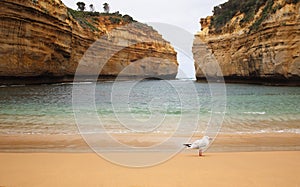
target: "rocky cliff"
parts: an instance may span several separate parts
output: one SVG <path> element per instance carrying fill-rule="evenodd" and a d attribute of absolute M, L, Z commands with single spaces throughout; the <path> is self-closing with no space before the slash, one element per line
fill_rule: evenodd
<path fill-rule="evenodd" d="M 194 59 L 195 57 L 196 75 L 197 79 L 205 79 L 205 77 L 213 77 L 217 78 L 223 74 L 225 80 L 230 81 L 264 83 L 285 83 L 300 84 L 300 5 L 299 1 L 279 0 L 272 1 L 268 0 L 256 2 L 256 6 L 260 2 L 260 6 L 250 12 L 250 7 L 242 7 L 235 12 L 232 7 L 236 7 L 240 4 L 235 4 L 234 0 L 230 0 L 229 2 L 214 8 L 215 15 L 201 20 L 202 31 L 196 34 L 193 49 Z M 218 72 L 214 66 L 209 66 L 213 61 L 217 61 L 223 73 Z M 222 13 L 227 14 L 234 12 L 234 15 L 225 21 Z M 226 8 L 231 9 L 231 11 L 225 12 Z M 217 16 L 216 12 L 221 12 Z M 245 8 L 244 12 L 241 10 Z"/>
<path fill-rule="evenodd" d="M 100 63 L 106 63 L 102 65 L 100 77 L 115 77 L 128 66 L 130 65 L 130 71 L 126 71 L 128 76 L 146 76 L 175 78 L 177 72 L 178 64 L 176 60 L 176 53 L 169 43 L 163 40 L 161 35 L 149 26 L 136 22 L 129 15 L 123 16 L 117 13 L 111 14 L 100 14 L 96 12 L 82 12 L 69 9 L 59 0 L 0 0 L 0 78 L 2 83 L 17 83 L 21 80 L 28 80 L 33 83 L 42 82 L 63 81 L 67 78 L 72 78 L 76 71 L 78 64 L 87 50 L 97 41 L 98 45 L 94 57 L 100 59 L 109 56 L 108 60 Z M 86 71 L 80 72 L 83 75 L 89 75 L 89 69 L 93 68 L 93 64 L 91 67 L 87 67 Z M 147 61 L 139 62 L 140 59 L 147 59 L 147 57 L 154 57 Z M 91 63 L 99 63 L 96 60 Z"/>

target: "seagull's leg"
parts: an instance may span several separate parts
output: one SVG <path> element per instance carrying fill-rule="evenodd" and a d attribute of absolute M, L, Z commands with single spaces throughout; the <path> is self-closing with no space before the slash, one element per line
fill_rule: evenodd
<path fill-rule="evenodd" d="M 202 151 L 203 150 L 199 149 L 199 156 L 202 156 Z"/>

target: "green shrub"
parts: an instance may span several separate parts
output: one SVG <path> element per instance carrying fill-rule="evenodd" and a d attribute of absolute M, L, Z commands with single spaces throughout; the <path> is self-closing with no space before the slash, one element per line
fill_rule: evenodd
<path fill-rule="evenodd" d="M 121 18 L 123 18 L 123 21 L 127 23 L 136 22 L 132 17 L 128 15 L 125 15 Z"/>
<path fill-rule="evenodd" d="M 101 14 L 98 12 L 92 12 L 78 11 L 68 8 L 68 15 L 72 17 L 84 28 L 88 28 L 93 31 L 98 31 L 98 27 L 97 29 L 93 24 L 88 21 L 88 18 L 92 18 L 90 19 L 94 20 L 96 19 L 92 19 L 97 16 L 97 17 Z"/>
<path fill-rule="evenodd" d="M 214 14 L 211 25 L 214 29 L 215 28 L 216 32 L 221 32 L 222 27 L 226 25 L 238 12 L 246 14 L 245 15 L 243 19 L 242 19 L 240 23 L 243 24 L 252 21 L 256 12 L 258 11 L 261 6 L 265 4 L 267 0 L 246 0 L 242 1 L 238 0 L 229 0 L 229 1 L 218 6 L 214 7 L 214 11 L 213 12 Z"/>
<path fill-rule="evenodd" d="M 122 21 L 121 18 L 113 16 L 109 17 L 109 19 L 112 24 L 118 24 Z"/>
<path fill-rule="evenodd" d="M 273 7 L 272 9 L 274 2 L 273 0 L 268 0 L 268 1 L 262 12 L 262 14 L 260 18 L 254 22 L 252 26 L 250 27 L 250 31 L 254 31 L 258 30 L 259 26 L 261 25 L 263 21 L 265 21 L 273 10 Z"/>
<path fill-rule="evenodd" d="M 93 31 L 98 31 L 98 29 L 92 24 L 97 24 L 98 21 L 100 16 L 109 16 L 109 19 L 112 24 L 119 24 L 123 21 L 125 23 L 137 22 L 129 15 L 124 15 L 124 16 L 118 12 L 110 13 L 104 13 L 85 11 L 79 11 L 68 8 L 68 15 L 69 17 L 73 17 L 83 28 L 89 28 Z"/>
<path fill-rule="evenodd" d="M 262 16 L 251 26 L 251 30 L 255 30 L 258 29 L 261 24 L 270 14 L 274 13 L 281 8 L 283 7 L 279 5 L 273 7 L 274 3 L 274 0 L 229 0 L 229 1 L 218 6 L 214 7 L 213 14 L 214 12 L 213 19 L 212 17 L 210 28 L 214 28 L 217 33 L 221 32 L 223 27 L 239 12 L 244 14 L 244 18 L 240 21 L 241 26 L 253 20 L 255 15 L 258 11 L 260 7 L 265 6 L 263 10 Z M 295 4 L 300 2 L 300 0 L 286 0 L 286 3 L 291 4 Z"/>

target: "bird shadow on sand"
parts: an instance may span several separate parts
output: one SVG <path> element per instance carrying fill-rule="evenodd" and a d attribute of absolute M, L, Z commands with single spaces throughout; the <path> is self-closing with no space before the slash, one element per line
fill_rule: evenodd
<path fill-rule="evenodd" d="M 190 157 L 199 158 L 209 157 L 212 155 L 207 155 L 207 154 L 200 156 L 199 156 L 196 154 L 186 154 L 186 157 Z"/>

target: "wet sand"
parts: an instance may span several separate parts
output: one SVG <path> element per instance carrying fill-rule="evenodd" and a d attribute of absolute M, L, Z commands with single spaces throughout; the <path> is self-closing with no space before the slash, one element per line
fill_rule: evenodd
<path fill-rule="evenodd" d="M 260 151 L 300 151 L 300 134 L 276 133 L 278 134 L 219 134 L 208 150 L 210 152 L 237 152 Z M 0 135 L 0 152 L 73 152 L 92 152 L 89 147 L 80 135 Z M 146 137 L 134 134 L 130 135 L 126 134 L 119 134 L 114 137 L 121 142 L 130 146 L 141 147 L 145 147 L 157 144 L 167 137 L 164 135 L 159 135 Z M 109 146 L 109 142 L 102 140 L 101 142 L 103 147 Z M 203 135 L 197 135 L 191 139 L 196 140 Z M 95 141 L 99 142 L 98 138 L 102 136 L 95 135 Z M 185 142 L 180 142 L 182 137 L 178 137 L 178 143 L 187 143 Z"/>

